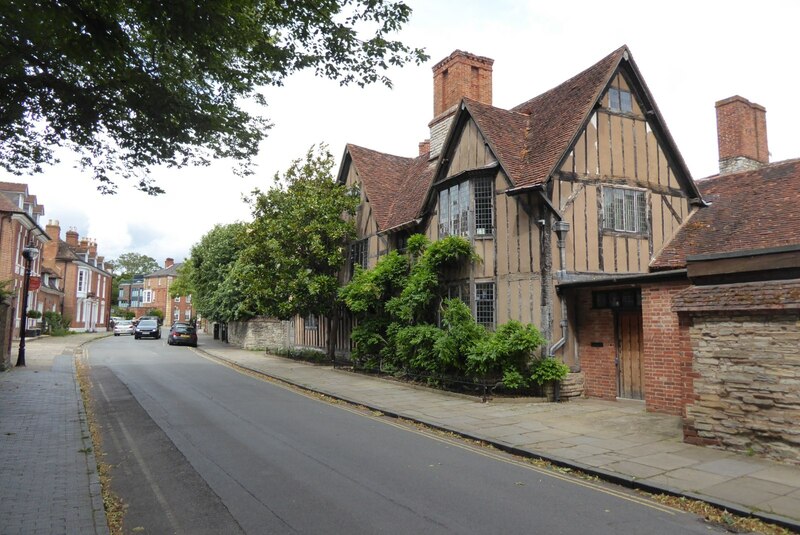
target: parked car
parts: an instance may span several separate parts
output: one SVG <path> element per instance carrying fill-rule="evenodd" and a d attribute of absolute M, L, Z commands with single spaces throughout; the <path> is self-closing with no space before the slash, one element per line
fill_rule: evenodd
<path fill-rule="evenodd" d="M 136 327 L 134 334 L 135 339 L 140 339 L 146 337 L 151 337 L 155 339 L 160 339 L 161 335 L 158 323 L 155 319 L 141 319 Z"/>
<path fill-rule="evenodd" d="M 123 319 L 119 319 L 114 322 L 114 336 L 127 335 L 134 335 L 135 327 L 132 321 Z"/>
<path fill-rule="evenodd" d="M 172 325 L 169 332 L 167 340 L 167 345 L 189 345 L 193 347 L 197 347 L 197 336 L 195 327 L 188 323 L 178 322 Z"/>

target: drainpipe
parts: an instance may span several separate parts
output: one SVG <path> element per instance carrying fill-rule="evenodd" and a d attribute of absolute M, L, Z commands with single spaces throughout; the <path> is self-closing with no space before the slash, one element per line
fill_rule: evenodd
<path fill-rule="evenodd" d="M 566 275 L 566 235 L 570 228 L 570 224 L 560 219 L 552 226 L 557 235 L 557 246 L 559 249 L 559 269 L 557 272 L 557 280 L 563 280 Z M 554 356 L 555 352 L 562 348 L 566 342 L 568 331 L 568 319 L 566 299 L 562 292 L 560 295 L 560 301 L 562 317 L 560 323 L 562 333 L 562 337 L 548 348 L 548 356 Z"/>

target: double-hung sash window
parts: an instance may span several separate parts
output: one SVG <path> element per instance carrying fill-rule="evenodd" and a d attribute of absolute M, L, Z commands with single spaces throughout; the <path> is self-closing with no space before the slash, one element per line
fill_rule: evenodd
<path fill-rule="evenodd" d="M 84 269 L 78 269 L 77 286 L 77 292 L 83 294 L 88 291 L 89 283 L 89 271 Z"/>
<path fill-rule="evenodd" d="M 439 191 L 439 238 L 452 235 L 468 237 L 472 234 L 473 230 L 475 235 L 480 236 L 493 235 L 493 195 L 491 178 L 482 178 L 471 181 L 464 181 Z"/>
<path fill-rule="evenodd" d="M 625 188 L 603 187 L 603 228 L 607 230 L 643 234 L 647 234 L 647 208 L 645 191 Z"/>

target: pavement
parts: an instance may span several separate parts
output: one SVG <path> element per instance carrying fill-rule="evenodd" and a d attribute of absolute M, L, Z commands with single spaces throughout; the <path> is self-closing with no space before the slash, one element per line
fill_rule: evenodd
<path fill-rule="evenodd" d="M 76 378 L 74 353 L 84 344 L 106 333 L 85 333 L 62 337 L 43 337 L 26 340 L 26 366 L 13 368 L 0 374 L 0 535 L 108 534 L 96 463 L 84 408 Z M 17 363 L 17 343 L 12 347 L 12 363 Z"/>
<path fill-rule="evenodd" d="M 739 514 L 749 514 L 800 533 L 800 467 L 740 454 L 682 443 L 681 418 L 647 413 L 639 402 L 580 399 L 562 403 L 543 403 L 533 399 L 480 401 L 475 399 L 324 366 L 311 365 L 254 351 L 238 349 L 201 333 L 198 351 L 238 366 L 319 393 L 495 445 L 505 451 L 551 461 L 632 488 L 698 499 Z M 75 357 L 81 346 L 103 334 L 84 334 L 62 337 L 43 337 L 27 341 L 25 367 L 0 373 L 0 534 L 108 534 L 95 461 L 75 373 Z M 16 363 L 16 346 L 12 355 Z"/>

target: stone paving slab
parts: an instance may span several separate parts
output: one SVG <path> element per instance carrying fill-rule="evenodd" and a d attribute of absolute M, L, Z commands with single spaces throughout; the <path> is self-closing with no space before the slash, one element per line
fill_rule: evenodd
<path fill-rule="evenodd" d="M 621 483 L 651 491 L 683 494 L 744 514 L 752 514 L 800 531 L 800 467 L 714 449 L 682 443 L 681 421 L 679 417 L 648 413 L 641 402 L 617 402 L 583 399 L 562 403 L 527 403 L 518 399 L 513 403 L 483 402 L 375 377 L 360 375 L 324 366 L 308 365 L 259 352 L 240 350 L 201 334 L 200 351 L 249 369 L 327 395 L 490 443 L 521 454 L 541 457 Z"/>
<path fill-rule="evenodd" d="M 98 335 L 75 335 L 61 338 L 47 337 L 29 340 L 26 346 L 26 367 L 12 369 L 0 374 L 0 492 L 0 531 L 4 534 L 108 534 L 94 455 L 83 404 L 75 376 L 73 350 Z M 14 347 L 14 363 L 17 354 Z"/>

